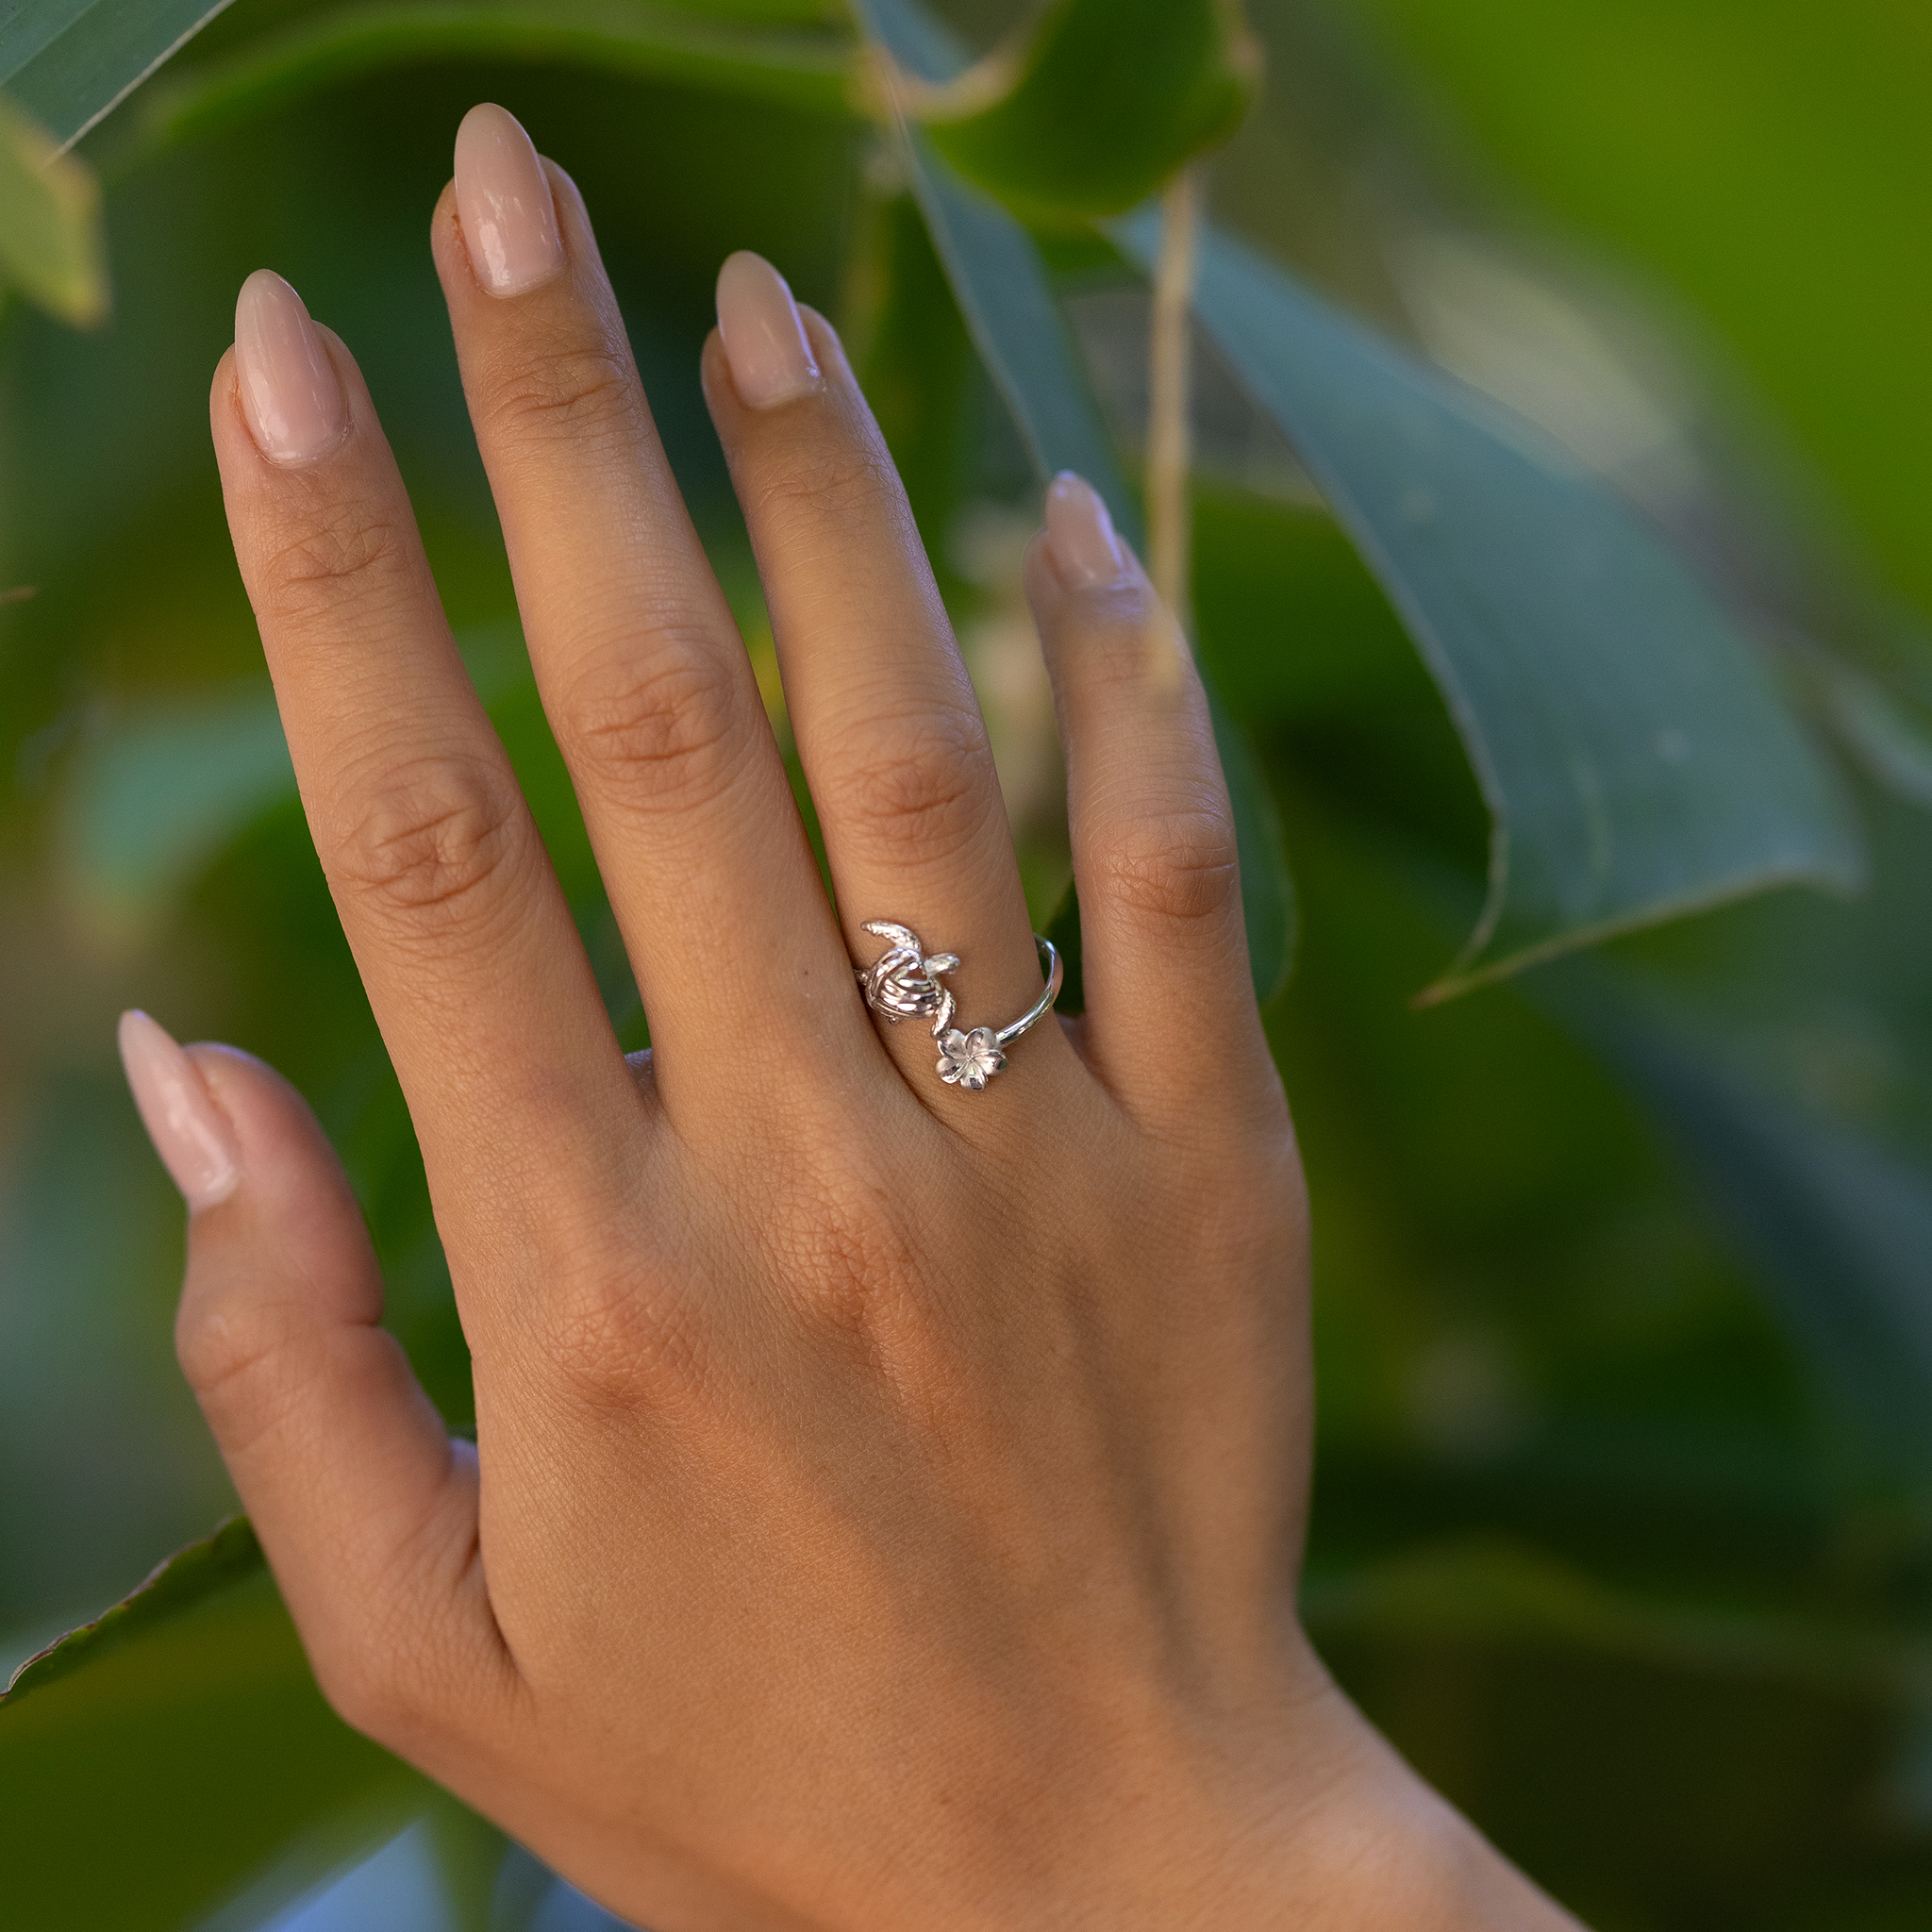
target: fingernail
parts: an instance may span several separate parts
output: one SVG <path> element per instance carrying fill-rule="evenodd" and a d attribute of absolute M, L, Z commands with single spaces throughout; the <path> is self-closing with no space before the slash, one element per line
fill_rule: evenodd
<path fill-rule="evenodd" d="M 789 286 L 772 265 L 754 253 L 740 250 L 727 258 L 718 277 L 716 303 L 717 316 L 734 389 L 748 407 L 763 409 L 788 402 L 819 388 L 822 378 Z"/>
<path fill-rule="evenodd" d="M 1048 488 L 1045 511 L 1049 557 L 1067 589 L 1091 589 L 1119 582 L 1125 575 L 1125 558 L 1103 499 L 1086 481 L 1071 471 L 1058 474 Z"/>
<path fill-rule="evenodd" d="M 348 422 L 345 399 L 324 343 L 298 292 L 273 271 L 258 270 L 246 278 L 238 297 L 235 330 L 237 363 L 243 410 L 254 439 L 264 456 L 279 463 L 304 462 L 322 453 L 344 433 Z"/>
<path fill-rule="evenodd" d="M 474 271 L 484 289 L 500 298 L 519 294 L 546 282 L 562 270 L 564 258 L 550 185 L 528 135 L 511 113 L 493 103 L 474 107 L 461 121 L 455 142 L 455 173 L 459 218 Z"/>
<path fill-rule="evenodd" d="M 131 1009 L 121 1016 L 117 1037 L 123 1063 L 142 1118 L 158 1153 L 187 1201 L 191 1213 L 219 1203 L 231 1195 L 240 1180 L 239 1151 L 231 1125 L 212 1100 L 198 1070 L 166 1031 L 142 1011 Z"/>

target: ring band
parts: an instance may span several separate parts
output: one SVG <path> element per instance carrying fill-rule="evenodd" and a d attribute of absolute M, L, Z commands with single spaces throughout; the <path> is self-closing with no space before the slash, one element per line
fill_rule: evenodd
<path fill-rule="evenodd" d="M 868 1007 L 892 1024 L 906 1017 L 931 1018 L 931 1032 L 941 1052 L 936 1069 L 942 1082 L 978 1092 L 1007 1063 L 1004 1049 L 1036 1024 L 1052 1008 L 1062 987 L 1064 967 L 1056 947 L 1042 936 L 1034 935 L 1048 983 L 1042 995 L 1018 1021 L 997 1030 L 982 1026 L 965 1031 L 952 1025 L 956 1006 L 954 993 L 942 984 L 942 976 L 959 967 L 959 957 L 948 954 L 926 955 L 922 940 L 908 926 L 891 921 L 866 922 L 862 930 L 888 941 L 888 949 L 869 967 L 854 968 Z"/>

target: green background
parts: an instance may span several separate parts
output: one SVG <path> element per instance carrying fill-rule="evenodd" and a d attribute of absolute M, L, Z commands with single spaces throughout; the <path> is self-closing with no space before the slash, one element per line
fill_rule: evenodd
<path fill-rule="evenodd" d="M 1932 1247 L 1916 1241 L 1932 1158 L 1932 821 L 1858 779 L 1874 874 L 1862 900 L 1781 892 L 1419 1012 L 1479 902 L 1486 822 L 1454 732 L 1393 616 L 1270 431 L 1210 364 L 1202 373 L 1197 598 L 1203 654 L 1264 755 L 1301 897 L 1296 976 L 1268 1015 L 1306 1149 L 1316 1213 L 1320 1457 L 1307 1607 L 1325 1656 L 1419 1767 L 1597 1928 L 1858 1932 L 1932 1923 L 1932 1380 L 1895 1340 L 1932 1325 Z M 204 404 L 243 275 L 275 266 L 359 356 L 412 491 L 451 613 L 530 790 L 628 1045 L 643 1036 L 580 830 L 515 646 L 508 575 L 464 414 L 425 233 L 463 108 L 502 99 L 586 190 L 666 442 L 758 653 L 766 647 L 739 525 L 694 381 L 717 262 L 733 246 L 761 250 L 862 346 L 995 719 L 1022 753 L 1038 722 L 997 641 L 1035 497 L 1019 443 L 931 287 L 938 325 L 891 334 L 856 262 L 881 260 L 858 124 L 573 67 L 442 60 L 304 93 L 133 164 L 100 129 L 115 297 L 109 324 L 78 335 L 16 305 L 0 326 L 0 584 L 34 587 L 0 625 L 0 1622 L 10 1661 L 104 1605 L 233 1505 L 169 1349 L 181 1217 L 119 1081 L 111 1024 L 125 1005 L 270 1058 L 310 1096 L 348 1161 L 391 1280 L 392 1320 L 451 1418 L 463 1421 L 467 1373 L 407 1119 L 262 719 L 266 679 L 221 520 Z M 1445 241 L 1555 296 L 1623 355 L 1701 466 L 1686 525 L 1733 596 L 1920 689 L 1931 609 L 1932 19 L 1904 4 L 1256 0 L 1270 85 L 1211 177 L 1220 216 L 1399 336 L 1430 340 L 1412 271 Z M 225 1638 L 227 1607 L 146 1672 L 138 1710 L 97 1685 L 41 1748 L 0 1755 L 1 1807 L 37 1855 L 0 1871 L 0 1923 L 185 1926 L 281 1857 L 318 1872 L 425 1801 L 321 1712 L 273 1627 Z M 1019 832 L 1041 919 L 1066 877 L 1049 781 Z M 1095 356 L 1136 341 L 1119 282 L 1068 265 Z M 444 1817 L 432 1836 L 456 1887 L 498 1848 Z M 1131 385 L 1101 381 L 1126 454 L 1137 433 Z M 1017 8 L 949 8 L 980 44 Z M 1807 1177 L 1856 1213 L 1806 1220 Z"/>

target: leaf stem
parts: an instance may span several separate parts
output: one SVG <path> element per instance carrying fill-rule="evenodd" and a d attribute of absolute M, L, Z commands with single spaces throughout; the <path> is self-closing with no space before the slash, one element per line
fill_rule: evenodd
<path fill-rule="evenodd" d="M 1191 166 L 1177 174 L 1163 193 L 1161 243 L 1155 268 L 1150 339 L 1149 411 L 1145 480 L 1150 579 L 1161 598 L 1185 627 L 1188 616 L 1189 568 L 1190 377 L 1190 309 L 1195 270 L 1199 200 L 1199 169 Z"/>

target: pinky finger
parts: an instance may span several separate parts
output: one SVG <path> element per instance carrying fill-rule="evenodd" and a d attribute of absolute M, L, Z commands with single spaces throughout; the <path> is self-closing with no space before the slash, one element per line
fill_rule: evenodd
<path fill-rule="evenodd" d="M 1218 1113 L 1275 1105 L 1276 1088 L 1250 982 L 1234 821 L 1203 689 L 1184 638 L 1129 551 L 1117 540 L 1102 500 L 1083 479 L 1064 472 L 1048 490 L 1047 528 L 1027 556 L 1026 586 L 1053 684 L 1067 767 L 1073 856 L 1082 920 L 1082 958 L 1088 1016 L 1083 1048 L 1095 1073 L 1133 1113 L 1189 1107 L 1211 1095 Z"/>

